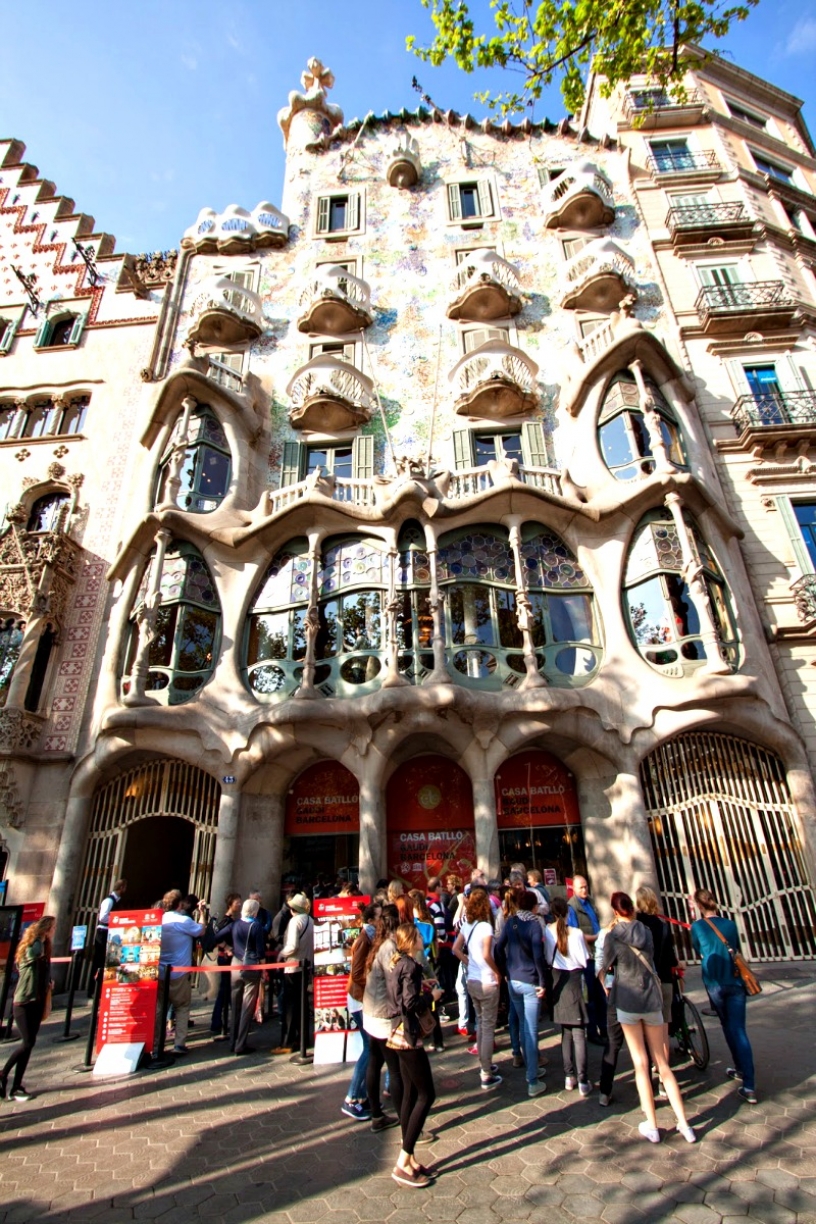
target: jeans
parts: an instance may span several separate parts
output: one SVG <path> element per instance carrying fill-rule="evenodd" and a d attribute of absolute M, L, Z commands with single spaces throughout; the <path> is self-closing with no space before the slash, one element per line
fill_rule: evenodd
<path fill-rule="evenodd" d="M 492 1061 L 494 1046 L 495 1030 L 499 999 L 499 985 L 487 986 L 476 980 L 467 980 L 468 991 L 475 1007 L 477 1018 L 477 1043 L 482 1077 L 487 1078 L 492 1074 Z"/>
<path fill-rule="evenodd" d="M 352 1012 L 360 1023 L 359 1032 L 362 1039 L 363 1048 L 356 1062 L 349 1088 L 346 1095 L 346 1099 L 353 1102 L 358 1101 L 363 1102 L 366 1098 L 366 1077 L 370 1053 L 370 1044 L 369 1035 L 362 1026 L 362 1011 Z"/>
<path fill-rule="evenodd" d="M 588 1082 L 587 1040 L 586 1029 L 582 1026 L 562 1025 L 562 1057 L 565 1078 L 577 1078 L 579 1083 L 583 1084 Z"/>
<path fill-rule="evenodd" d="M 7 1060 L 2 1072 L 2 1079 L 6 1081 L 13 1068 L 15 1073 L 10 1091 L 15 1091 L 23 1087 L 23 1079 L 37 1036 L 42 1020 L 44 1005 L 43 1001 L 35 1001 L 25 1004 L 13 1004 L 13 1016 L 22 1040 L 21 1045 L 13 1051 Z"/>
<path fill-rule="evenodd" d="M 531 1085 L 537 1083 L 538 1069 L 538 1037 L 539 999 L 534 985 L 516 980 L 510 980 L 509 989 L 511 1016 L 511 1044 L 513 1031 L 513 1018 L 515 1018 L 515 1026 L 519 1029 L 525 1062 L 527 1083 Z"/>
<path fill-rule="evenodd" d="M 458 1002 L 458 1025 L 459 1029 L 467 1028 L 470 1033 L 474 1032 L 474 1027 L 470 1021 L 470 1010 L 471 1004 L 467 986 L 467 969 L 462 962 L 456 980 L 456 994 Z"/>
<path fill-rule="evenodd" d="M 732 984 L 712 984 L 707 987 L 710 1001 L 719 1018 L 736 1069 L 742 1077 L 743 1087 L 751 1091 L 755 1090 L 755 1075 L 752 1049 L 746 1032 L 746 1012 L 747 994 L 741 983 L 736 982 Z"/>

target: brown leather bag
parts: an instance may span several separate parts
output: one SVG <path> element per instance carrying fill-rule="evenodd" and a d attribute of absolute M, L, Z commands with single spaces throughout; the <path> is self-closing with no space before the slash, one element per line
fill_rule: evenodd
<path fill-rule="evenodd" d="M 704 920 L 727 948 L 733 964 L 736 976 L 739 976 L 749 996 L 755 996 L 762 992 L 762 988 L 758 980 L 740 952 L 732 948 L 725 937 L 709 919 L 705 918 Z"/>

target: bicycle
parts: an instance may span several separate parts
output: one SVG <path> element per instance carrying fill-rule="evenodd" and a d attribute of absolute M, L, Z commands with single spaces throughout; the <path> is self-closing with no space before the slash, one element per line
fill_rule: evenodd
<path fill-rule="evenodd" d="M 677 967 L 674 971 L 672 1009 L 672 1020 L 670 1026 L 670 1036 L 674 1037 L 678 1049 L 690 1059 L 698 1069 L 703 1070 L 707 1067 L 710 1057 L 710 1052 L 708 1040 L 700 1013 L 695 1005 L 684 993 L 683 982 L 685 971 L 683 967 Z"/>

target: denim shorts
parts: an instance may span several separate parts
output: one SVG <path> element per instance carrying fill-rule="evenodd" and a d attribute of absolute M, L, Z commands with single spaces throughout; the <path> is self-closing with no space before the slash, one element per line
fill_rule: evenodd
<path fill-rule="evenodd" d="M 646 1013 L 634 1013 L 622 1010 L 618 1007 L 617 1012 L 617 1019 L 620 1024 L 625 1024 L 635 1025 L 641 1022 L 650 1027 L 658 1027 L 662 1028 L 664 1021 L 662 1011 L 654 1011 Z"/>

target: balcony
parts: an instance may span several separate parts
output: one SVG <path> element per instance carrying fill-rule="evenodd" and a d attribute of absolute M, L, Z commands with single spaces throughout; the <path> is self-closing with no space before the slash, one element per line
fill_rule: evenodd
<path fill-rule="evenodd" d="M 544 189 L 545 228 L 555 228 L 588 229 L 614 222 L 615 208 L 611 184 L 593 162 L 582 160 L 569 166 Z"/>
<path fill-rule="evenodd" d="M 561 308 L 600 311 L 609 311 L 616 308 L 625 296 L 636 293 L 633 259 L 610 238 L 602 238 L 589 243 L 568 261 L 563 268 L 560 301 Z"/>
<path fill-rule="evenodd" d="M 370 379 L 340 357 L 333 354 L 323 354 L 314 358 L 295 373 L 287 388 L 293 406 L 290 413 L 290 422 L 294 428 L 326 432 L 334 432 L 357 428 L 367 423 L 371 417 L 373 385 Z"/>
<path fill-rule="evenodd" d="M 354 331 L 359 331 L 371 325 L 372 319 L 370 311 L 370 289 L 367 282 L 336 265 L 320 266 L 300 298 L 300 306 L 304 311 L 297 323 L 298 331 L 305 333 L 327 335 L 341 335 Z"/>
<path fill-rule="evenodd" d="M 454 299 L 447 311 L 447 316 L 453 320 L 465 322 L 478 322 L 500 319 L 518 314 L 521 309 L 521 290 L 515 268 L 490 248 L 467 253 L 462 262 L 457 268 L 451 287 Z"/>
<path fill-rule="evenodd" d="M 746 239 L 753 236 L 755 224 L 742 202 L 720 202 L 689 207 L 671 208 L 668 213 L 665 222 L 675 248 L 687 245 L 704 243 L 713 237 L 734 240 Z"/>
<path fill-rule="evenodd" d="M 762 430 L 795 427 L 816 428 L 816 391 L 785 392 L 778 390 L 763 396 L 745 395 L 737 400 L 731 412 L 738 432 L 743 433 L 748 430 Z"/>
<path fill-rule="evenodd" d="M 194 299 L 191 309 L 192 320 L 187 339 L 197 344 L 227 348 L 246 345 L 259 337 L 263 330 L 263 317 L 260 297 L 253 291 L 237 284 L 226 276 L 213 281 Z"/>
<path fill-rule="evenodd" d="M 684 98 L 674 97 L 665 90 L 659 88 L 631 89 L 626 95 L 624 103 L 625 124 L 648 130 L 697 124 L 703 116 L 706 101 L 699 90 L 686 90 Z"/>
<path fill-rule="evenodd" d="M 662 152 L 647 158 L 647 168 L 652 177 L 658 181 L 671 180 L 682 180 L 711 181 L 720 177 L 722 171 L 722 167 L 713 150 L 695 152 L 678 150 Z"/>
<path fill-rule="evenodd" d="M 456 501 L 487 493 L 497 486 L 492 469 L 486 465 L 456 470 L 452 475 L 446 495 L 446 501 Z M 555 469 L 519 465 L 516 478 L 523 483 L 558 497 L 562 494 L 559 471 Z"/>
<path fill-rule="evenodd" d="M 536 406 L 538 398 L 535 380 L 539 367 L 522 351 L 500 340 L 491 340 L 462 357 L 447 377 L 457 392 L 455 412 L 459 415 L 477 419 L 500 420 L 529 412 Z"/>
<path fill-rule="evenodd" d="M 806 574 L 791 585 L 791 591 L 794 597 L 797 614 L 804 625 L 811 626 L 816 622 L 816 574 Z"/>
<path fill-rule="evenodd" d="M 761 331 L 774 330 L 789 327 L 796 312 L 796 303 L 790 298 L 782 281 L 703 285 L 695 304 L 702 326 L 707 336 L 734 333 L 742 335 L 747 331 Z"/>

